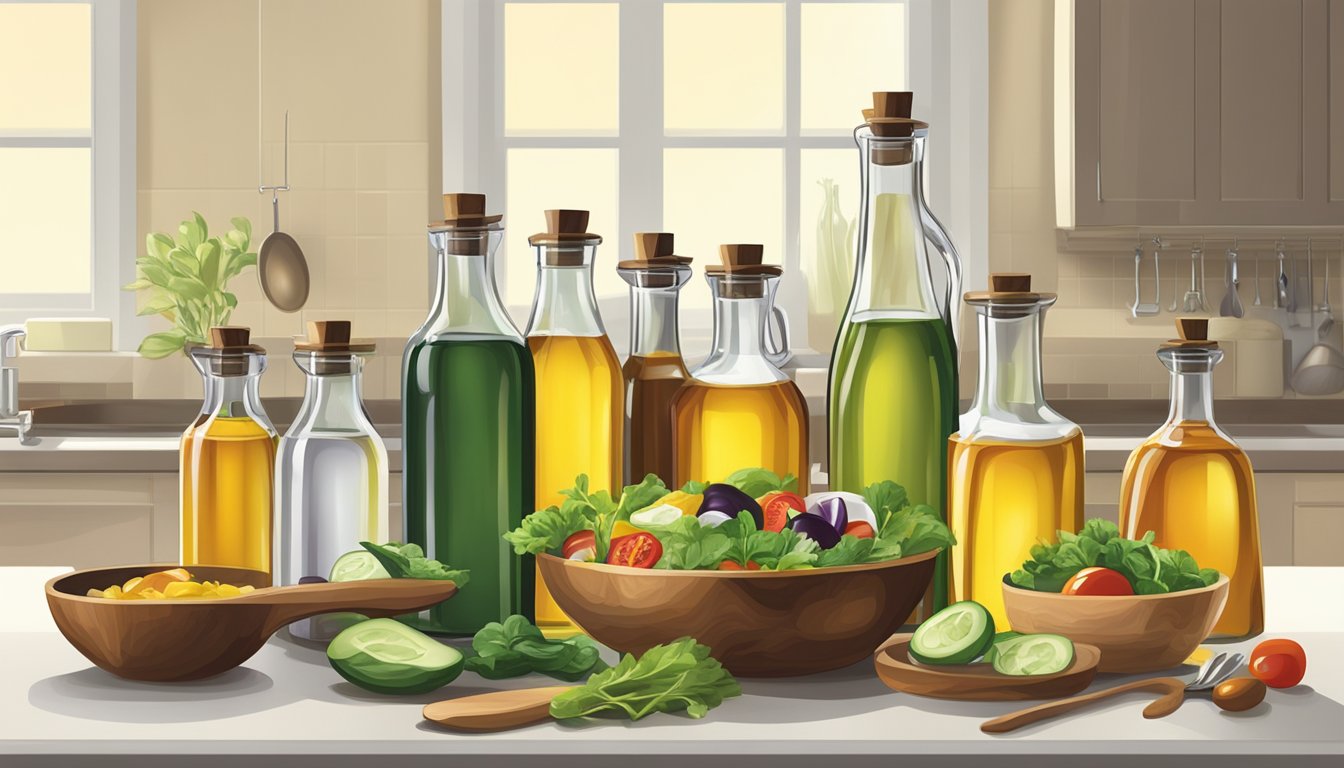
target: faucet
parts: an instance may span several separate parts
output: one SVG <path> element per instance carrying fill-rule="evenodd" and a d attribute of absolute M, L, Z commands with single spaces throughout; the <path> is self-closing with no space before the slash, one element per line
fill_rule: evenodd
<path fill-rule="evenodd" d="M 20 411 L 18 395 L 18 368 L 6 365 L 10 358 L 16 357 L 19 338 L 26 336 L 26 330 L 21 326 L 0 327 L 0 431 L 13 431 L 21 443 L 24 442 L 31 423 L 31 411 Z"/>

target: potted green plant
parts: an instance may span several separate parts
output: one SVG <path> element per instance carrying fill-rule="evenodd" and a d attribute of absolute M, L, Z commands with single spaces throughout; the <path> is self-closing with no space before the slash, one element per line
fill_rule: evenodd
<path fill-rule="evenodd" d="M 174 324 L 172 329 L 147 335 L 138 346 L 139 353 L 146 358 L 162 358 L 183 350 L 190 343 L 205 343 L 210 327 L 227 324 L 232 311 L 237 305 L 237 296 L 227 290 L 228 281 L 257 262 L 257 254 L 249 250 L 252 230 L 248 218 L 231 218 L 232 229 L 222 236 L 210 237 L 206 222 L 200 213 L 193 212 L 192 219 L 180 222 L 177 238 L 161 233 L 150 233 L 146 239 L 146 255 L 136 259 L 137 279 L 122 288 L 130 291 L 147 290 L 149 295 L 137 314 L 141 316 L 160 315 Z"/>

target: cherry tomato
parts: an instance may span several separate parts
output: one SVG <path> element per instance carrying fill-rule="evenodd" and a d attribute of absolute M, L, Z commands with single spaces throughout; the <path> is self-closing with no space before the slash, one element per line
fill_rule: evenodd
<path fill-rule="evenodd" d="M 562 556 L 567 559 L 591 560 L 595 553 L 595 532 L 591 530 L 583 530 L 570 535 L 562 545 Z"/>
<path fill-rule="evenodd" d="M 857 538 L 875 538 L 875 532 L 870 524 L 864 521 L 853 521 L 848 523 L 843 534 L 853 536 Z"/>
<path fill-rule="evenodd" d="M 1089 567 L 1079 571 L 1067 581 L 1062 590 L 1062 594 L 1090 596 L 1128 596 L 1134 594 L 1132 587 L 1124 575 L 1115 570 L 1102 567 Z"/>
<path fill-rule="evenodd" d="M 1305 675 L 1306 661 L 1305 650 L 1296 642 L 1289 639 L 1270 639 L 1257 644 L 1250 657 L 1249 670 L 1253 676 L 1273 688 L 1287 688 L 1297 685 Z"/>
<path fill-rule="evenodd" d="M 783 491 L 774 491 L 763 496 L 757 501 L 763 510 L 764 523 L 763 530 L 778 532 L 785 528 L 790 518 L 790 512 L 800 514 L 806 511 L 806 506 L 804 500 L 796 494 Z"/>
<path fill-rule="evenodd" d="M 638 568 L 652 568 L 661 557 L 663 551 L 661 544 L 655 536 L 646 532 L 640 532 L 612 540 L 606 563 Z"/>
<path fill-rule="evenodd" d="M 748 561 L 747 565 L 745 569 L 735 561 L 731 560 L 724 560 L 718 565 L 718 570 L 733 571 L 740 571 L 744 570 L 751 571 L 757 571 L 761 569 L 760 565 L 754 561 Z"/>

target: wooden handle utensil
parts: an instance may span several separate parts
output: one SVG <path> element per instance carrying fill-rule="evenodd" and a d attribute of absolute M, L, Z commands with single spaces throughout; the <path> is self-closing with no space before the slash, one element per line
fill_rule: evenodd
<path fill-rule="evenodd" d="M 423 708 L 424 719 L 452 729 L 475 732 L 487 732 L 505 730 L 543 722 L 550 719 L 549 709 L 552 698 L 575 686 L 552 686 L 526 689 L 501 691 L 454 698 L 430 704 Z"/>
<path fill-rule="evenodd" d="M 1074 711 L 1095 702 L 1133 691 L 1157 691 L 1163 695 L 1143 709 L 1143 717 L 1150 719 L 1163 717 L 1177 710 L 1183 702 L 1186 686 L 1186 681 L 1172 677 L 1165 677 L 1137 681 L 1090 693 L 1046 703 L 1001 716 L 981 723 L 981 731 L 987 733 L 1006 733 L 1025 726 Z"/>

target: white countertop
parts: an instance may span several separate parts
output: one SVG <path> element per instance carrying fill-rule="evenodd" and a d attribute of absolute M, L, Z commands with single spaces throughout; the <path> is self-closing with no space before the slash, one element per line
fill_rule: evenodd
<path fill-rule="evenodd" d="M 329 667 L 322 650 L 276 636 L 244 666 L 206 682 L 187 684 L 148 684 L 123 681 L 93 667 L 56 633 L 47 613 L 39 585 L 63 569 L 0 568 L 0 588 L 18 604 L 0 629 L 0 657 L 6 661 L 0 700 L 0 766 L 20 765 L 50 755 L 61 766 L 96 765 L 144 764 L 145 755 L 191 757 L 226 765 L 247 754 L 247 765 L 296 765 L 294 755 L 323 756 L 310 764 L 369 766 L 370 755 L 390 756 L 379 765 L 527 764 L 564 765 L 685 765 L 691 756 L 735 755 L 733 765 L 814 766 L 820 760 L 893 765 L 893 755 L 921 755 L 920 765 L 983 765 L 989 755 L 1001 766 L 1010 754 L 1022 756 L 1022 765 L 1158 765 L 1153 756 L 1181 756 L 1178 764 L 1263 765 L 1274 756 L 1293 756 L 1293 766 L 1310 755 L 1333 766 L 1344 763 L 1344 604 L 1344 568 L 1266 568 L 1269 635 L 1291 635 L 1305 646 L 1309 660 L 1305 684 L 1289 691 L 1270 691 L 1265 704 L 1248 713 L 1221 713 L 1206 699 L 1194 699 L 1166 720 L 1145 721 L 1138 713 L 1150 698 L 1138 693 L 1076 715 L 998 737 L 979 732 L 980 721 L 1018 708 L 1022 704 L 949 702 L 894 693 L 881 685 L 867 662 L 835 673 L 784 680 L 742 680 L 745 696 L 730 700 L 700 721 L 673 715 L 654 715 L 638 723 L 601 721 L 577 725 L 546 724 L 500 734 L 454 734 L 423 724 L 419 709 L 426 703 L 455 695 L 548 683 L 540 678 L 491 683 L 467 672 L 449 687 L 418 697 L 383 697 L 365 693 L 340 679 Z M 1107 687 L 1122 678 L 1103 675 L 1093 687 Z"/>

